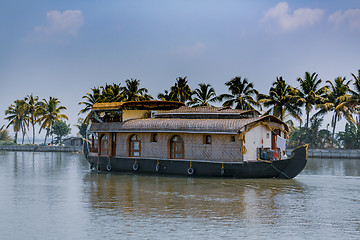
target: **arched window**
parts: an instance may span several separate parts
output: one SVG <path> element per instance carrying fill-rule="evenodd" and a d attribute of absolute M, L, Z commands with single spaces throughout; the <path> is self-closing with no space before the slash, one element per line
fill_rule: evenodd
<path fill-rule="evenodd" d="M 135 134 L 131 136 L 129 140 L 129 156 L 132 157 L 140 157 L 141 153 L 141 142 L 137 135 L 136 136 Z"/>
<path fill-rule="evenodd" d="M 103 134 L 100 139 L 100 155 L 108 155 L 108 151 L 107 153 L 108 147 L 108 136 L 105 134 Z"/>
<path fill-rule="evenodd" d="M 183 140 L 180 136 L 176 135 L 170 140 L 170 158 L 175 159 L 184 159 L 184 145 Z"/>

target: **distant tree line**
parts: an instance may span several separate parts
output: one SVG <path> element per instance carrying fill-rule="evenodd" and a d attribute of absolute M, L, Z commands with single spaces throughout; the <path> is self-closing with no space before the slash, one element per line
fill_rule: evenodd
<path fill-rule="evenodd" d="M 164 92 L 157 95 L 157 99 L 165 101 L 179 101 L 184 103 L 189 107 L 208 106 L 217 102 L 227 107 L 245 110 L 256 109 L 264 115 L 271 114 L 288 124 L 291 130 L 289 140 L 289 146 L 296 146 L 309 143 L 310 147 L 331 147 L 360 148 L 360 136 L 359 132 L 360 120 L 360 69 L 357 74 L 351 73 L 353 79 L 347 81 L 345 77 L 337 77 L 332 81 L 328 80 L 324 82 L 319 78 L 317 73 L 305 72 L 304 78 L 297 78 L 298 86 L 294 87 L 286 83 L 282 76 L 277 77 L 270 88 L 268 93 L 260 93 L 248 79 L 237 76 L 224 83 L 229 92 L 218 95 L 210 84 L 201 83 L 193 91 L 189 86 L 187 77 L 180 77 L 176 78 L 174 85 Z M 16 100 L 6 111 L 6 118 L 9 122 L 8 127 L 12 125 L 17 139 L 17 133 L 22 132 L 23 136 L 22 143 L 31 124 L 33 132 L 33 143 L 35 138 L 34 124 L 40 123 L 40 130 L 46 130 L 45 143 L 47 137 L 52 134 L 54 123 L 62 119 L 67 119 L 66 115 L 60 113 L 65 107 L 60 105 L 59 100 L 51 97 L 47 100 L 39 101 L 37 97 L 30 95 L 22 100 Z M 155 99 L 148 92 L 146 88 L 140 87 L 140 79 L 126 79 L 124 86 L 115 83 L 92 88 L 82 97 L 83 101 L 78 103 L 84 106 L 78 114 L 86 114 L 85 119 L 80 119 L 77 126 L 82 133 L 86 132 L 86 127 L 92 115 L 91 108 L 95 103 L 112 102 L 137 101 Z M 328 113 L 332 113 L 330 128 L 322 129 L 323 116 Z M 337 124 L 343 117 L 347 120 L 345 131 L 335 134 Z M 299 126 L 295 128 L 294 119 L 299 122 Z M 310 115 L 314 109 L 316 114 Z"/>

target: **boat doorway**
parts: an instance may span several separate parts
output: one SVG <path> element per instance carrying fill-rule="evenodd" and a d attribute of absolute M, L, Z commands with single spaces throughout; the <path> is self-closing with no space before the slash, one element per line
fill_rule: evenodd
<path fill-rule="evenodd" d="M 276 129 L 272 131 L 271 134 L 271 149 L 273 150 L 277 150 L 276 140 L 276 136 L 279 135 L 280 135 L 280 130 L 278 129 Z"/>
<path fill-rule="evenodd" d="M 176 135 L 170 140 L 170 158 L 173 159 L 184 159 L 184 144 L 183 140 L 180 136 Z"/>

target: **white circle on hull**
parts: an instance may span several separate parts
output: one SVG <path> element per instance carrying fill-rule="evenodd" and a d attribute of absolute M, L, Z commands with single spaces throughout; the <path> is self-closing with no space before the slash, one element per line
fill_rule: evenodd
<path fill-rule="evenodd" d="M 136 171 L 137 171 L 139 167 L 138 164 L 134 163 L 136 164 L 133 164 L 133 170 Z"/>

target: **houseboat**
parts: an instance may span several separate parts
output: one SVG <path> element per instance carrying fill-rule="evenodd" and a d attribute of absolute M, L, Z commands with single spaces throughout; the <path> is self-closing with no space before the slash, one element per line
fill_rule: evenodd
<path fill-rule="evenodd" d="M 293 178 L 299 174 L 305 166 L 307 161 L 307 146 L 302 146 L 292 151 L 290 156 L 286 156 L 286 140 L 288 136 L 289 128 L 284 122 L 273 116 L 261 116 L 257 110 L 240 110 L 227 107 L 218 107 L 204 106 L 190 108 L 179 102 L 153 101 L 138 101 L 103 103 L 95 103 L 92 108 L 93 117 L 90 124 L 89 130 L 91 138 L 84 146 L 84 153 L 90 164 L 90 168 L 98 171 L 138 173 L 169 175 L 244 178 Z"/>

